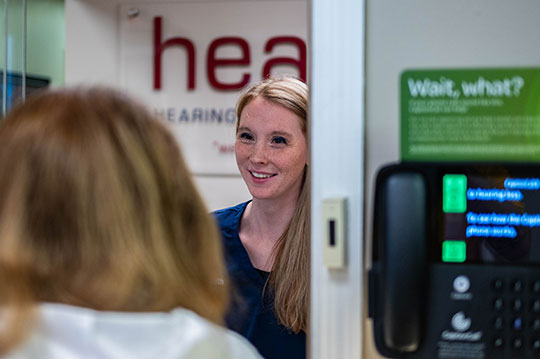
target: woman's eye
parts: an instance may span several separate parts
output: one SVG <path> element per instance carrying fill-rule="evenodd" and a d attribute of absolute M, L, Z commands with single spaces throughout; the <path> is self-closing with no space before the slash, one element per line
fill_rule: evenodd
<path fill-rule="evenodd" d="M 254 139 L 254 138 L 251 134 L 244 132 L 242 133 L 240 133 L 238 137 L 240 138 L 238 139 L 246 140 L 250 141 Z"/>
<path fill-rule="evenodd" d="M 287 144 L 287 140 L 283 137 L 279 136 L 272 138 L 272 142 L 276 144 Z"/>

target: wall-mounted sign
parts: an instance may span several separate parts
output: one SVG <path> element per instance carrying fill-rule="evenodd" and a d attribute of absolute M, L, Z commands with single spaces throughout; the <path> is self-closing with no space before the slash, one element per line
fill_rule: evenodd
<path fill-rule="evenodd" d="M 407 70 L 401 74 L 401 158 L 405 161 L 540 161 L 540 68 L 506 68 L 498 69 Z"/>
<path fill-rule="evenodd" d="M 132 4 L 121 5 L 119 13 L 120 35 L 120 82 L 122 87 L 147 102 L 162 119 L 170 124 L 180 143 L 189 167 L 196 174 L 228 174 L 237 173 L 234 155 L 235 103 L 241 89 L 248 84 L 259 81 L 267 74 L 289 73 L 305 79 L 307 71 L 307 0 L 280 0 L 238 1 L 216 1 Z"/>

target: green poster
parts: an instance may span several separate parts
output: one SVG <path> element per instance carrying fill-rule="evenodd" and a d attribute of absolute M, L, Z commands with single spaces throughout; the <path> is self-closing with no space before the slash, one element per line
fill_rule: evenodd
<path fill-rule="evenodd" d="M 540 161 L 540 68 L 509 68 L 501 69 L 407 70 L 401 76 L 401 158 L 405 161 Z"/>

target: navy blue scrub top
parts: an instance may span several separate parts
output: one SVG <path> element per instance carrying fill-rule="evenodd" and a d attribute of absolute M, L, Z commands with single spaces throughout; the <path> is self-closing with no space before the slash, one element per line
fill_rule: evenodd
<path fill-rule="evenodd" d="M 258 270 L 253 267 L 246 251 L 239 238 L 239 226 L 242 215 L 249 201 L 235 206 L 213 212 L 220 227 L 224 244 L 224 252 L 232 289 L 232 303 L 226 315 L 226 323 L 228 327 L 246 337 L 258 350 L 265 359 L 306 359 L 306 337 L 303 331 L 296 334 L 277 322 L 273 306 L 273 297 L 268 289 L 264 289 L 269 273 Z"/>

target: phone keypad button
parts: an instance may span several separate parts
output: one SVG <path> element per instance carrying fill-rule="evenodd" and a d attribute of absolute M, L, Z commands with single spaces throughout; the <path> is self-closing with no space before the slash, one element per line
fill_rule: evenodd
<path fill-rule="evenodd" d="M 503 348 L 504 344 L 504 339 L 502 337 L 498 336 L 493 339 L 493 345 L 496 349 L 500 349 Z"/>
<path fill-rule="evenodd" d="M 531 324 L 531 329 L 533 329 L 535 331 L 540 331 L 540 319 L 538 318 L 537 318 L 533 320 Z"/>
<path fill-rule="evenodd" d="M 539 313 L 540 311 L 540 299 L 535 299 L 531 304 L 531 311 L 535 313 Z"/>
<path fill-rule="evenodd" d="M 536 353 L 540 353 L 540 338 L 536 338 L 532 340 L 531 345 L 532 350 Z"/>
<path fill-rule="evenodd" d="M 512 291 L 515 293 L 521 293 L 523 289 L 523 283 L 522 281 L 518 279 L 519 280 L 514 280 L 512 283 Z"/>
<path fill-rule="evenodd" d="M 494 279 L 492 283 L 492 288 L 497 292 L 502 292 L 504 288 L 504 283 L 502 279 L 497 279 L 499 278 L 495 279 Z M 539 283 L 540 285 L 540 282 Z"/>
<path fill-rule="evenodd" d="M 513 321 L 513 329 L 517 331 L 519 331 L 523 329 L 523 321 L 521 317 L 515 317 Z"/>
<path fill-rule="evenodd" d="M 512 305 L 512 310 L 515 312 L 520 312 L 522 310 L 523 306 L 523 301 L 519 298 L 515 299 L 514 298 Z"/>
<path fill-rule="evenodd" d="M 499 316 L 494 319 L 493 324 L 494 329 L 499 330 L 503 330 L 505 326 L 504 319 L 504 318 Z"/>
<path fill-rule="evenodd" d="M 493 308 L 497 311 L 502 311 L 504 308 L 504 300 L 501 298 L 499 297 L 495 299 L 493 303 Z"/>
<path fill-rule="evenodd" d="M 514 337 L 512 341 L 512 348 L 517 351 L 521 350 L 523 347 L 523 339 L 520 337 Z"/>
<path fill-rule="evenodd" d="M 535 294 L 540 294 L 540 280 L 534 280 L 531 285 L 531 292 Z"/>

